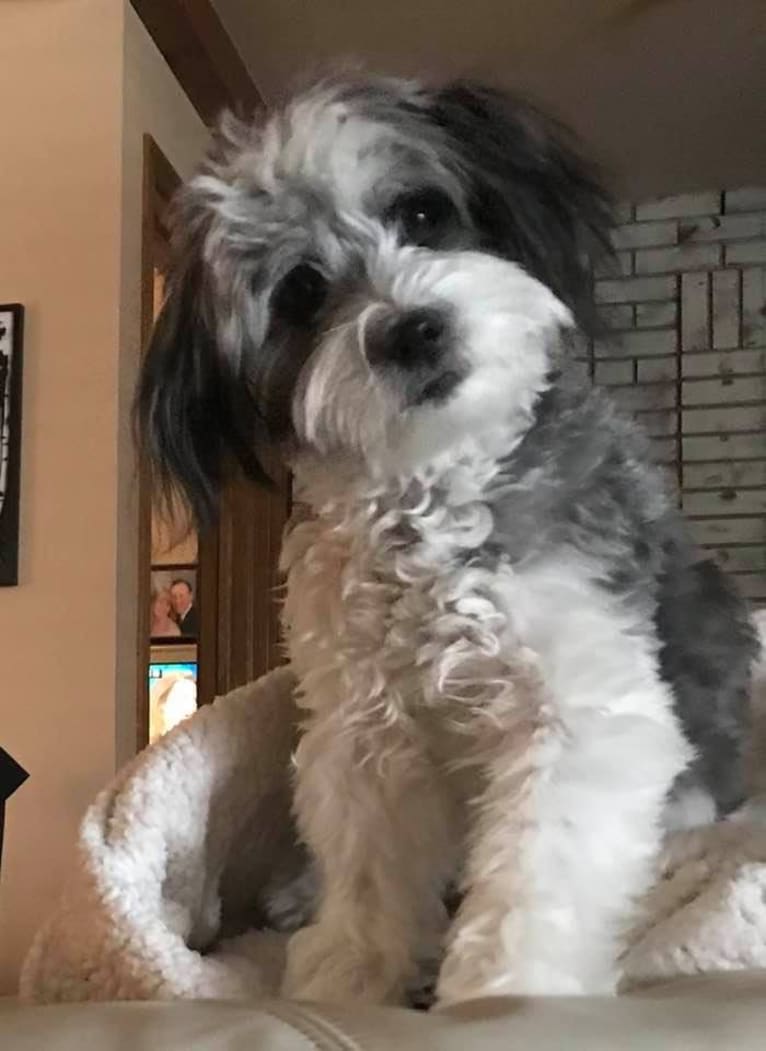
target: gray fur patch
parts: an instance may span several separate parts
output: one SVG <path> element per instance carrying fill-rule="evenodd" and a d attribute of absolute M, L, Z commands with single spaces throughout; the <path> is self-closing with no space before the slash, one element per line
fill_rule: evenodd
<path fill-rule="evenodd" d="M 748 687 L 758 645 L 747 607 L 717 565 L 700 557 L 656 467 L 650 461 L 647 439 L 632 422 L 622 417 L 604 393 L 565 376 L 540 399 L 537 420 L 518 449 L 506 459 L 490 498 L 496 525 L 482 558 L 510 557 L 517 565 L 543 558 L 565 545 L 575 549 L 602 565 L 601 585 L 633 605 L 643 606 L 656 625 L 660 644 L 658 658 L 662 676 L 673 688 L 677 711 L 686 735 L 697 750 L 697 758 L 679 780 L 678 791 L 701 787 L 713 796 L 719 815 L 732 811 L 745 796 L 744 752 L 748 736 Z"/>

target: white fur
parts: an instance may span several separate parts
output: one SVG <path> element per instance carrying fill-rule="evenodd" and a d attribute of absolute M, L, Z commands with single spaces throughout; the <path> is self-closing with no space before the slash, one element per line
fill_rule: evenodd
<path fill-rule="evenodd" d="M 589 582 L 599 571 L 565 550 L 542 566 L 476 567 L 469 559 L 489 536 L 493 523 L 487 491 L 498 456 L 510 454 L 531 426 L 538 397 L 545 390 L 572 317 L 550 291 L 515 264 L 485 254 L 404 247 L 363 206 L 372 189 L 386 182 L 389 132 L 319 93 L 268 123 L 259 140 L 237 151 L 238 176 L 209 187 L 229 230 L 243 204 L 230 187 L 249 178 L 268 192 L 297 174 L 332 195 L 336 225 L 321 231 L 321 267 L 338 280 L 355 261 L 353 294 L 316 340 L 294 388 L 291 417 L 300 453 L 293 462 L 301 497 L 312 506 L 316 520 L 296 528 L 283 553 L 289 577 L 285 614 L 290 656 L 309 718 L 297 755 L 296 813 L 303 836 L 318 860 L 324 894 L 315 926 L 296 934 L 288 953 L 286 992 L 309 999 L 399 1000 L 423 961 L 437 958 L 446 927 L 442 901 L 449 880 L 461 882 L 466 898 L 451 931 L 438 989 L 441 1002 L 501 992 L 601 992 L 615 988 L 620 933 L 649 878 L 659 844 L 659 821 L 666 793 L 690 757 L 674 717 L 669 689 L 659 681 L 651 614 L 622 606 Z M 382 317 L 403 315 L 414 308 L 436 308 L 448 316 L 459 383 L 438 405 L 409 398 L 402 370 L 373 369 L 368 358 L 371 329 Z"/>
<path fill-rule="evenodd" d="M 336 211 L 348 217 L 359 216 L 367 210 L 369 190 L 378 183 L 390 183 L 392 164 L 402 146 L 402 131 L 360 114 L 337 94 L 337 87 L 329 83 L 324 90 L 318 90 L 294 100 L 283 113 L 277 113 L 268 122 L 252 149 L 240 154 L 240 166 L 243 177 L 257 180 L 258 186 L 274 193 L 281 181 L 297 177 L 332 194 Z M 419 167 L 433 179 L 438 172 L 441 182 L 451 188 L 458 200 L 463 196 L 463 187 L 445 165 L 438 149 L 424 138 L 419 138 L 407 162 L 416 168 L 408 173 L 412 179 L 417 177 Z M 417 85 L 411 84 L 413 101 L 420 93 Z"/>
<path fill-rule="evenodd" d="M 436 253 L 397 245 L 392 235 L 383 234 L 365 266 L 368 280 L 367 302 L 321 340 L 303 370 L 294 400 L 293 419 L 298 436 L 323 456 L 340 452 L 362 456 L 367 474 L 377 478 L 406 477 L 445 454 L 453 459 L 462 440 L 479 436 L 488 451 L 494 434 L 498 449 L 508 452 L 529 427 L 536 398 L 545 387 L 559 328 L 572 325 L 570 313 L 547 289 L 515 264 L 474 252 Z M 378 314 L 415 308 L 448 305 L 455 319 L 457 340 L 468 374 L 446 404 L 406 407 L 394 384 L 373 373 L 366 360 L 366 329 Z"/>
<path fill-rule="evenodd" d="M 511 705 L 506 735 L 498 735 L 490 758 L 490 778 L 473 834 L 465 882 L 468 894 L 457 920 L 438 986 L 441 1001 L 490 994 L 612 992 L 617 978 L 615 964 L 626 920 L 636 899 L 649 882 L 659 845 L 660 821 L 669 784 L 690 756 L 672 713 L 669 690 L 658 678 L 655 659 L 637 614 L 608 601 L 590 582 L 593 570 L 572 556 L 517 575 L 507 586 L 508 607 L 519 638 L 536 653 L 544 677 L 546 703 L 522 722 Z"/>
<path fill-rule="evenodd" d="M 285 614 L 291 662 L 298 676 L 307 729 L 296 754 L 296 816 L 321 872 L 322 896 L 315 924 L 290 943 L 285 989 L 306 998 L 396 1000 L 447 944 L 439 985 L 440 1002 L 501 992 L 604 992 L 616 987 L 621 937 L 657 856 L 663 802 L 690 755 L 675 717 L 670 691 L 660 680 L 650 586 L 621 599 L 608 590 L 612 564 L 589 564 L 561 539 L 568 523 L 518 523 L 519 532 L 540 527 L 547 541 L 511 562 L 492 518 L 515 513 L 491 497 L 499 457 L 508 457 L 555 400 L 541 399 L 555 375 L 572 318 L 550 291 L 515 264 L 456 245 L 486 245 L 495 235 L 479 217 L 473 158 L 452 151 L 438 118 L 405 120 L 410 87 L 396 87 L 400 119 L 393 119 L 384 91 L 350 105 L 344 88 L 324 84 L 255 130 L 232 122 L 222 132 L 229 140 L 193 184 L 187 219 L 192 233 L 203 235 L 204 296 L 214 328 L 200 349 L 215 347 L 223 385 L 244 382 L 248 396 L 294 468 L 300 494 L 316 517 L 295 529 L 283 552 L 289 580 Z M 567 210 L 542 207 L 528 195 L 530 250 L 521 255 L 576 305 L 583 290 L 534 258 L 551 225 L 550 251 L 574 253 Z M 519 167 L 540 172 L 541 198 L 559 189 L 540 164 L 549 154 L 536 139 Z M 411 209 L 413 193 L 429 189 L 445 196 L 449 220 Z M 449 933 L 442 903 L 449 882 L 462 886 L 464 902 Z M 650 522 L 663 517 L 667 497 L 648 483 L 643 508 Z M 318 293 L 294 310 L 301 271 L 311 266 Z M 232 393 L 232 445 L 249 432 Z M 554 484 L 540 467 L 517 485 Z M 406 237 L 439 250 L 400 247 Z M 452 217 L 463 227 L 455 241 Z"/>
<path fill-rule="evenodd" d="M 297 754 L 296 810 L 302 833 L 319 860 L 324 896 L 316 924 L 296 937 L 290 947 L 286 992 L 307 998 L 398 1000 L 422 961 L 436 955 L 445 920 L 440 904 L 449 879 L 461 880 L 466 897 L 451 933 L 438 988 L 441 1002 L 501 992 L 571 993 L 613 990 L 621 930 L 658 854 L 660 814 L 670 785 L 690 757 L 674 716 L 669 690 L 658 678 L 655 646 L 645 611 L 624 608 L 591 583 L 597 570 L 564 550 L 558 562 L 533 567 L 488 569 L 461 562 L 459 554 L 477 550 L 492 530 L 492 515 L 484 495 L 496 471 L 496 451 L 512 449 L 529 427 L 535 399 L 545 388 L 557 327 L 569 323 L 568 313 L 549 292 L 515 265 L 474 253 L 437 254 L 388 247 L 369 262 L 371 301 L 350 323 L 321 342 L 306 366 L 293 403 L 296 429 L 318 454 L 295 461 L 300 498 L 312 505 L 317 518 L 298 527 L 285 544 L 284 565 L 290 571 L 285 615 L 290 655 L 310 717 Z M 444 406 L 406 409 L 365 362 L 365 328 L 370 311 L 446 303 L 454 310 L 469 376 Z M 345 469 L 323 455 L 343 449 Z"/>
<path fill-rule="evenodd" d="M 419 475 L 405 496 L 345 479 L 342 494 L 312 469 L 305 478 L 298 463 L 299 493 L 313 503 L 319 517 L 296 528 L 284 549 L 289 585 L 285 612 L 291 658 L 310 719 L 297 753 L 296 810 L 302 833 L 319 859 L 325 894 L 315 925 L 295 937 L 288 952 L 286 993 L 316 999 L 398 1000 L 420 961 L 434 954 L 443 917 L 439 902 L 449 879 L 462 877 L 466 898 L 452 930 L 439 986 L 441 1002 L 503 992 L 585 993 L 615 988 L 619 940 L 636 898 L 648 884 L 660 841 L 660 817 L 667 790 L 689 758 L 640 613 L 623 608 L 587 582 L 591 569 L 572 555 L 538 569 L 492 571 L 456 564 L 454 556 L 481 543 L 491 528 L 491 515 L 481 496 L 494 471 L 494 459 L 465 438 L 457 465 Z"/>

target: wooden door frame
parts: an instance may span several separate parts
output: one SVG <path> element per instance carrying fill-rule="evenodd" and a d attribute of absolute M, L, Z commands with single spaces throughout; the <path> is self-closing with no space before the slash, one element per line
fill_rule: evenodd
<path fill-rule="evenodd" d="M 228 109 L 247 116 L 264 106 L 262 96 L 210 0 L 130 0 L 133 7 L 181 86 L 205 123 L 212 124 L 223 110 Z"/>
<path fill-rule="evenodd" d="M 145 133 L 143 140 L 143 202 L 141 268 L 141 345 L 143 353 L 147 347 L 154 323 L 155 297 L 155 270 L 167 266 L 169 250 L 168 210 L 172 197 L 181 184 L 180 177 L 152 136 Z M 143 456 L 138 463 L 138 579 L 136 737 L 137 750 L 145 747 L 149 740 L 149 695 L 148 674 L 151 652 L 151 628 L 150 611 L 152 548 L 152 494 L 150 465 Z M 218 600 L 218 530 L 214 526 L 197 539 L 197 602 L 200 619 L 199 636 L 197 640 L 198 704 L 210 703 L 216 694 L 218 633 L 216 627 Z"/>
<path fill-rule="evenodd" d="M 140 331 L 142 357 L 148 344 L 154 321 L 155 271 L 157 264 L 163 262 L 158 257 L 158 246 L 168 239 L 165 217 L 168 204 L 181 179 L 151 135 L 145 134 L 143 138 L 143 160 Z M 145 457 L 139 457 L 137 466 L 138 504 L 137 566 L 138 570 L 137 590 L 138 602 L 136 659 L 137 668 L 136 725 L 135 730 L 137 751 L 146 746 L 149 740 L 149 692 L 148 675 L 151 647 L 151 622 L 152 500 L 150 467 Z"/>
<path fill-rule="evenodd" d="M 274 492 L 262 491 L 235 474 L 222 495 L 219 526 L 198 539 L 198 585 L 200 624 L 198 647 L 198 701 L 203 704 L 233 687 L 254 678 L 281 661 L 278 619 L 278 555 L 283 527 L 290 512 L 290 483 L 285 470 L 274 466 L 273 475 L 279 486 Z M 264 107 L 263 98 L 210 0 L 130 0 L 135 11 L 202 120 L 210 126 L 226 108 L 247 117 Z M 164 208 L 180 180 L 153 138 L 144 136 L 144 205 L 142 259 L 142 344 L 145 348 L 153 323 L 155 236 Z M 149 723 L 148 667 L 150 654 L 149 567 L 151 563 L 151 495 L 147 464 L 139 464 L 139 590 L 137 747 L 146 745 Z"/>
<path fill-rule="evenodd" d="M 141 346 L 144 353 L 154 325 L 155 297 L 155 271 L 168 263 L 169 239 L 167 212 L 173 196 L 181 184 L 180 177 L 152 136 L 146 133 L 143 138 L 143 197 L 141 271 Z M 137 750 L 143 749 L 149 741 L 150 717 L 148 671 L 151 654 L 151 628 L 150 611 L 152 548 L 152 494 L 150 465 L 143 456 L 138 464 L 138 579 L 136 737 Z M 198 704 L 210 703 L 216 694 L 218 633 L 216 627 L 218 599 L 218 537 L 216 527 L 197 539 L 197 602 L 200 619 L 199 636 L 197 640 Z"/>
<path fill-rule="evenodd" d="M 279 627 L 278 591 L 280 584 L 278 562 L 282 533 L 290 511 L 290 485 L 287 471 L 275 461 L 267 466 L 277 485 L 271 491 L 256 486 L 233 468 L 221 495 L 219 516 L 216 524 L 198 536 L 197 591 L 200 622 L 198 642 L 198 704 L 210 703 L 216 696 L 253 679 L 283 661 Z M 141 347 L 146 348 L 153 328 L 155 267 L 166 263 L 167 207 L 181 180 L 152 136 L 144 135 L 141 281 Z M 149 732 L 150 572 L 152 561 L 152 496 L 149 464 L 143 459 L 138 465 L 138 608 L 136 738 L 138 750 L 147 744 Z"/>

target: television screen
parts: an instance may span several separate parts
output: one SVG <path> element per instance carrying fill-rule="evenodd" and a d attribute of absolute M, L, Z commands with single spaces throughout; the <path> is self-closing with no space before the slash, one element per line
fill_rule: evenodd
<path fill-rule="evenodd" d="M 170 661 L 153 659 L 149 666 L 149 712 L 150 716 L 149 737 L 152 742 L 197 710 L 197 661 Z"/>

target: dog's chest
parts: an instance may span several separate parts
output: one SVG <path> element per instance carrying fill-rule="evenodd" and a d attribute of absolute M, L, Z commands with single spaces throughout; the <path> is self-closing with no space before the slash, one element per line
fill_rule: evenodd
<path fill-rule="evenodd" d="M 468 545 L 454 539 L 459 531 L 440 529 L 438 542 L 380 527 L 374 522 L 364 529 L 320 520 L 300 524 L 286 540 L 283 562 L 289 570 L 284 619 L 290 658 L 302 685 L 302 704 L 318 714 L 343 708 L 358 729 L 366 726 L 372 734 L 382 726 L 397 726 L 425 738 L 440 752 L 454 751 L 453 741 L 478 713 L 489 713 L 514 673 L 510 666 L 520 655 L 507 610 L 507 597 L 513 586 L 512 571 L 496 565 L 486 569 L 459 555 Z"/>

